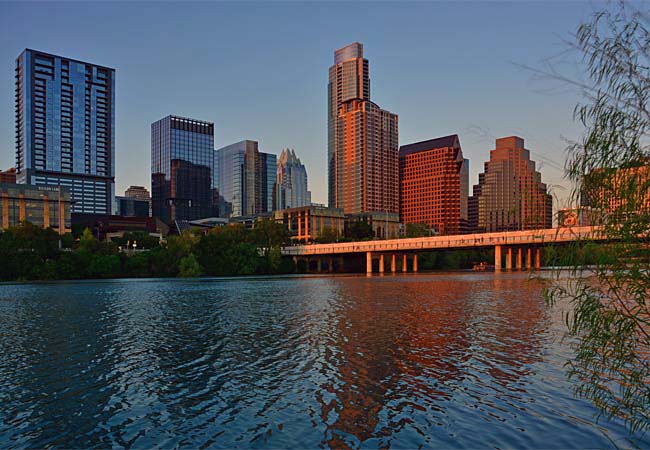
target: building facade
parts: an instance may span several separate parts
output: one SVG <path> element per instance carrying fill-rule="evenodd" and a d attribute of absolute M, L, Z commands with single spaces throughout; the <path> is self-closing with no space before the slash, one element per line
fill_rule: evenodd
<path fill-rule="evenodd" d="M 392 239 L 400 237 L 400 219 L 398 213 L 380 212 L 364 212 L 366 213 L 351 214 L 347 214 L 345 218 L 345 226 L 348 227 L 357 222 L 363 222 L 367 223 L 372 231 L 372 238 L 377 239 Z"/>
<path fill-rule="evenodd" d="M 42 186 L 62 186 L 68 188 L 74 201 L 72 206 L 73 212 L 99 214 L 110 214 L 113 210 L 115 162 L 115 69 L 33 50 L 25 49 L 16 60 L 16 166 L 18 183 Z"/>
<path fill-rule="evenodd" d="M 216 150 L 219 170 L 219 192 L 222 217 L 254 216 L 274 211 L 276 187 L 277 155 L 260 152 L 258 142 L 250 140 L 245 140 Z"/>
<path fill-rule="evenodd" d="M 343 209 L 348 214 L 376 211 L 399 213 L 398 150 L 398 116 L 382 109 L 370 100 L 370 86 L 368 60 L 363 58 L 363 44 L 354 43 L 335 51 L 334 65 L 329 68 L 328 103 L 328 190 L 329 206 Z"/>
<path fill-rule="evenodd" d="M 473 194 L 469 201 L 469 214 L 472 230 L 478 232 L 487 232 L 510 231 L 552 228 L 552 197 L 547 192 L 547 187 L 541 180 L 541 174 L 535 168 L 535 162 L 530 160 L 530 151 L 524 148 L 524 141 L 521 137 L 511 136 L 496 140 L 496 148 L 490 152 L 490 160 L 484 164 L 484 172 L 479 174 L 479 183 L 473 187 Z"/>
<path fill-rule="evenodd" d="M 147 200 L 140 200 L 134 197 L 120 196 L 116 196 L 117 215 L 128 217 L 150 217 L 150 202 Z"/>
<path fill-rule="evenodd" d="M 336 236 L 342 237 L 344 233 L 345 215 L 341 209 L 310 205 L 282 210 L 275 211 L 273 217 L 275 222 L 285 225 L 292 240 L 308 243 L 314 242 L 322 235 L 325 230 L 332 230 Z"/>
<path fill-rule="evenodd" d="M 610 216 L 618 220 L 623 220 L 627 217 L 650 214 L 650 162 L 642 161 L 636 167 L 618 168 L 604 168 L 593 170 L 583 178 L 581 189 L 581 205 L 600 212 L 604 221 Z"/>
<path fill-rule="evenodd" d="M 15 184 L 17 181 L 16 173 L 16 169 L 15 168 L 11 168 L 4 171 L 0 171 L 0 183 L 6 183 Z"/>
<path fill-rule="evenodd" d="M 215 168 L 217 164 L 214 147 L 214 123 L 171 115 L 151 124 L 152 214 L 169 225 L 178 220 L 190 220 L 217 215 L 218 206 L 216 201 L 217 181 Z"/>
<path fill-rule="evenodd" d="M 17 226 L 22 222 L 26 221 L 43 228 L 51 228 L 60 234 L 64 234 L 71 231 L 71 196 L 68 188 L 60 186 L 34 186 L 22 184 L 0 183 L 0 209 L 2 216 L 1 229 Z"/>
<path fill-rule="evenodd" d="M 294 150 L 288 149 L 284 149 L 281 153 L 277 163 L 276 198 L 276 209 L 280 210 L 311 205 L 311 193 L 308 189 L 308 181 L 307 172 L 305 167 L 296 155 Z"/>
<path fill-rule="evenodd" d="M 134 199 L 140 201 L 146 201 L 149 206 L 149 210 L 148 214 L 150 217 L 152 213 L 151 208 L 151 196 L 149 191 L 143 186 L 132 185 L 125 190 L 124 197 L 131 199 Z"/>
<path fill-rule="evenodd" d="M 440 235 L 460 234 L 467 231 L 468 223 L 469 160 L 463 158 L 459 139 L 456 134 L 402 146 L 399 153 L 400 187 L 400 218 L 402 223 L 424 224 Z"/>

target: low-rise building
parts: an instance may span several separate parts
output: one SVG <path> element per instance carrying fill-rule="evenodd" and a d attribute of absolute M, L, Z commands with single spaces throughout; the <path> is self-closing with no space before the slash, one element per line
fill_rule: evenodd
<path fill-rule="evenodd" d="M 116 199 L 117 209 L 118 215 L 126 217 L 149 217 L 150 203 L 148 200 L 142 200 L 134 197 L 118 196 Z"/>
<path fill-rule="evenodd" d="M 353 222 L 365 222 L 369 224 L 372 230 L 373 238 L 378 239 L 389 239 L 398 238 L 400 235 L 400 225 L 399 214 L 387 212 L 365 212 L 367 213 L 350 214 L 346 215 L 346 226 L 350 226 Z"/>
<path fill-rule="evenodd" d="M 342 209 L 311 205 L 275 211 L 273 217 L 276 223 L 284 224 L 288 230 L 292 240 L 300 242 L 314 242 L 326 233 L 331 233 L 337 237 L 342 237 L 344 233 L 345 216 Z"/>
<path fill-rule="evenodd" d="M 0 209 L 2 216 L 0 228 L 5 229 L 16 226 L 25 221 L 44 228 L 51 228 L 61 234 L 71 231 L 71 196 L 68 188 L 56 186 L 37 186 L 9 183 L 0 183 Z"/>

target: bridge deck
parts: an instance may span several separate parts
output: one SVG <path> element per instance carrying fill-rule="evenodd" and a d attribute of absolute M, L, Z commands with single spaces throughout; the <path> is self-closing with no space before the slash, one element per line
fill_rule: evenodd
<path fill-rule="evenodd" d="M 411 252 L 441 249 L 464 249 L 496 246 L 531 245 L 540 245 L 554 243 L 563 243 L 587 239 L 596 240 L 604 240 L 599 227 L 590 227 L 576 227 L 507 232 L 425 237 L 352 242 L 329 244 L 318 244 L 283 247 L 282 254 L 288 256 L 296 256 L 342 254 L 373 252 Z"/>

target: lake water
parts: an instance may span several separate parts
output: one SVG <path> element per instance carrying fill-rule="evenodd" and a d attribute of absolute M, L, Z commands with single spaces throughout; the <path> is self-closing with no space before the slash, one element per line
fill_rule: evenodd
<path fill-rule="evenodd" d="M 563 340 L 562 307 L 547 308 L 542 297 L 540 285 L 523 274 L 438 273 L 413 275 L 256 278 L 184 280 L 128 280 L 0 285 L 0 448 L 49 447 L 215 448 L 418 447 L 473 448 L 577 448 L 650 447 L 650 436 L 629 437 L 620 422 L 594 421 L 595 410 L 588 402 L 575 399 L 562 365 L 572 354 L 569 341 Z"/>

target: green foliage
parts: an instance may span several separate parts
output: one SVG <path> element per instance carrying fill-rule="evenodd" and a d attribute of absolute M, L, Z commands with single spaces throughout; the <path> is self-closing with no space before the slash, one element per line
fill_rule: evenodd
<path fill-rule="evenodd" d="M 190 253 L 190 254 L 184 257 L 180 260 L 179 267 L 179 275 L 182 277 L 198 277 L 203 274 L 203 270 L 199 263 L 194 254 Z"/>
<path fill-rule="evenodd" d="M 118 246 L 122 246 L 122 248 L 132 248 L 134 243 L 137 245 L 136 249 L 151 249 L 159 246 L 159 241 L 158 237 L 152 236 L 146 232 L 134 232 L 132 233 L 126 233 L 121 237 L 117 237 L 112 239 L 113 243 Z"/>
<path fill-rule="evenodd" d="M 650 128 L 650 109 L 648 103 L 650 92 L 650 36 L 648 12 L 629 10 L 627 5 L 620 3 L 612 9 L 600 11 L 578 29 L 575 46 L 584 62 L 588 81 L 580 86 L 586 95 L 584 102 L 576 107 L 575 116 L 585 126 L 584 139 L 570 146 L 567 167 L 568 176 L 576 184 L 575 196 L 588 200 L 595 209 L 603 213 L 604 225 L 593 233 L 605 232 L 611 243 L 601 248 L 589 238 L 564 251 L 554 250 L 554 265 L 569 267 L 569 277 L 558 271 L 553 284 L 547 292 L 549 301 L 567 300 L 571 306 L 566 318 L 568 333 L 577 340 L 575 357 L 568 363 L 569 376 L 579 381 L 575 393 L 592 401 L 606 418 L 621 417 L 632 431 L 650 429 L 650 262 L 646 237 L 650 231 L 650 171 L 633 168 L 649 164 L 650 151 L 647 145 Z"/>
<path fill-rule="evenodd" d="M 367 221 L 363 220 L 357 220 L 346 223 L 345 230 L 345 237 L 351 240 L 356 241 L 369 240 L 374 238 L 374 235 L 372 227 Z"/>
<path fill-rule="evenodd" d="M 406 225 L 406 230 L 405 228 L 407 238 L 421 237 L 425 237 L 433 235 L 429 227 L 425 224 L 416 224 L 410 223 Z"/>
<path fill-rule="evenodd" d="M 317 243 L 325 244 L 332 243 L 339 241 L 339 235 L 338 230 L 331 227 L 323 227 L 320 233 L 316 239 Z"/>

